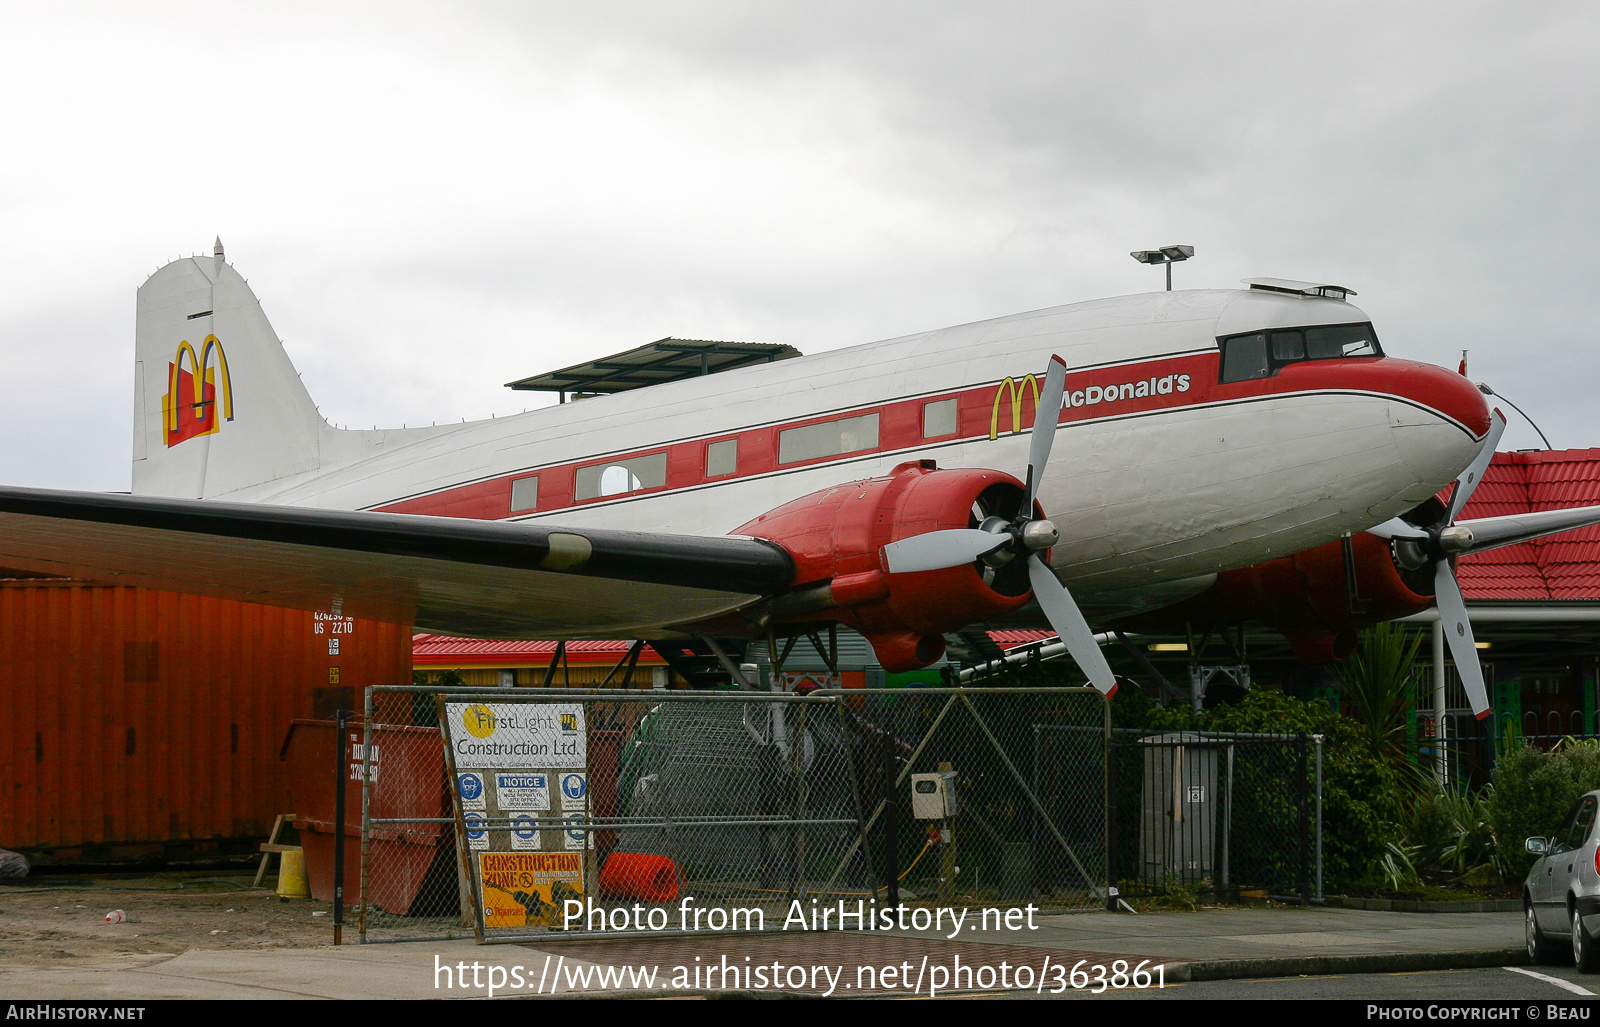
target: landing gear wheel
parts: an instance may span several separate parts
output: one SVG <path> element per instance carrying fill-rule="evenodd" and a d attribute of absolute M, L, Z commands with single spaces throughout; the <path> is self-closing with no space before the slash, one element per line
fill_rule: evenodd
<path fill-rule="evenodd" d="M 1552 947 L 1546 939 L 1538 925 L 1533 905 L 1525 904 L 1525 933 L 1526 949 L 1529 960 L 1536 965 L 1551 962 L 1555 955 Z"/>
<path fill-rule="evenodd" d="M 1592 973 L 1600 970 L 1600 942 L 1589 936 L 1583 925 L 1581 914 L 1575 908 L 1572 914 L 1572 924 L 1571 935 L 1574 964 L 1580 972 Z"/>

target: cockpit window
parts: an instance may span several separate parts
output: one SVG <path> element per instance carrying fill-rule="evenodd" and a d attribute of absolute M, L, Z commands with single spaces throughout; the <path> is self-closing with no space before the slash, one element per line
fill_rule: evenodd
<path fill-rule="evenodd" d="M 1226 383 L 1269 377 L 1277 373 L 1285 365 L 1301 361 L 1383 355 L 1370 323 L 1362 323 L 1272 330 L 1232 336 L 1218 340 L 1222 353 L 1220 382 Z"/>
<path fill-rule="evenodd" d="M 1223 357 L 1221 382 L 1240 381 L 1271 376 L 1273 370 L 1268 355 L 1265 333 L 1255 333 L 1250 335 L 1236 336 L 1223 341 Z"/>

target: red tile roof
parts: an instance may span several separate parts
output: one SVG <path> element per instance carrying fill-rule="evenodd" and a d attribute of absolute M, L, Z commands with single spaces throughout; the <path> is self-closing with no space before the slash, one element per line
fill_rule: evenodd
<path fill-rule="evenodd" d="M 471 664 L 504 665 L 518 663 L 548 663 L 558 644 L 554 641 L 472 639 L 430 634 L 413 635 L 413 664 L 455 666 Z M 614 663 L 627 653 L 632 640 L 585 640 L 567 642 L 566 658 L 569 663 Z M 656 666 L 665 664 L 659 655 L 647 647 L 640 655 L 639 666 Z"/>
<path fill-rule="evenodd" d="M 1464 558 L 1459 562 L 1458 573 L 1466 598 L 1482 600 L 1600 600 L 1600 526 L 1573 531 Z M 1600 504 L 1600 449 L 1496 454 L 1481 484 L 1461 515 L 1466 519 Z"/>

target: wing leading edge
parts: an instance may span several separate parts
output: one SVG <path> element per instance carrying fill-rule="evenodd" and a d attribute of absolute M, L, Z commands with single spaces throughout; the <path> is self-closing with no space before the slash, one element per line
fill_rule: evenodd
<path fill-rule="evenodd" d="M 638 636 L 727 614 L 782 591 L 792 583 L 794 563 L 780 546 L 758 539 L 668 535 L 437 517 L 7 487 L 0 489 L 0 567 L 311 610 L 339 602 L 347 615 L 416 625 L 421 630 L 479 637 L 560 638 Z"/>

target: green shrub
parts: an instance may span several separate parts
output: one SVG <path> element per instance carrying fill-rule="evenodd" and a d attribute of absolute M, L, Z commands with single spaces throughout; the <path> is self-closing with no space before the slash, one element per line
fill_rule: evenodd
<path fill-rule="evenodd" d="M 1525 876 L 1535 857 L 1524 850 L 1523 840 L 1528 837 L 1549 837 L 1559 828 L 1562 818 L 1582 794 L 1600 787 L 1600 741 L 1567 739 L 1550 752 L 1543 752 L 1524 744 L 1514 744 L 1501 753 L 1493 775 L 1493 791 L 1486 803 L 1489 822 L 1499 842 L 1500 854 L 1508 880 L 1516 881 Z"/>

